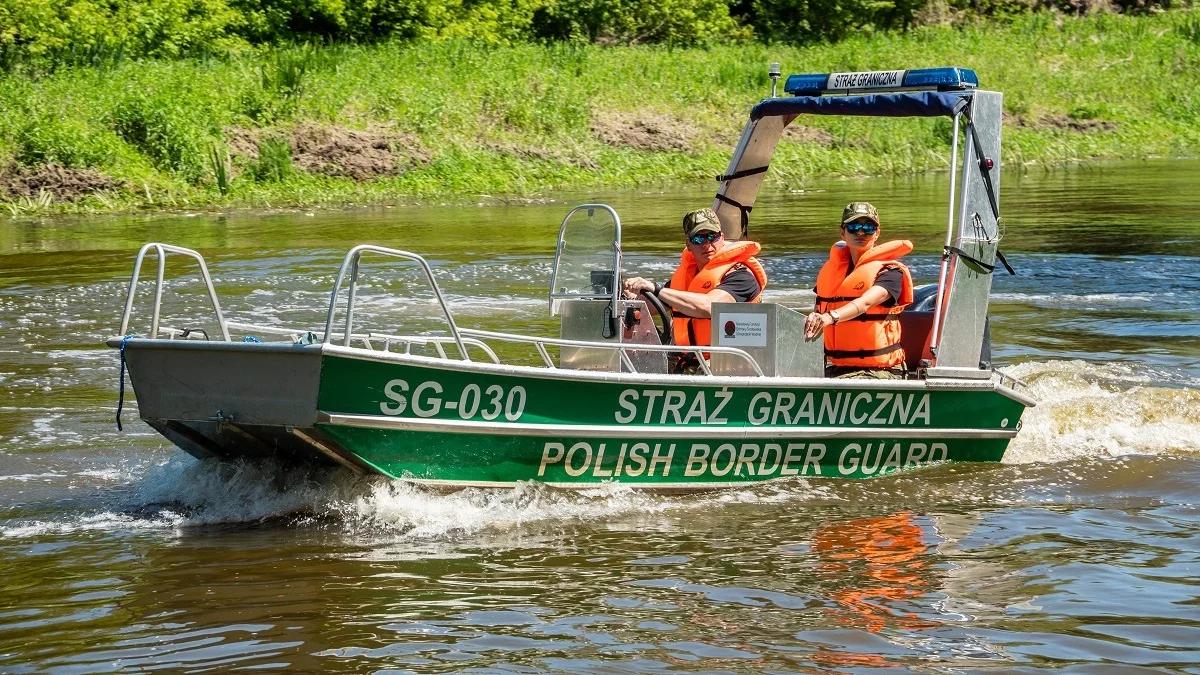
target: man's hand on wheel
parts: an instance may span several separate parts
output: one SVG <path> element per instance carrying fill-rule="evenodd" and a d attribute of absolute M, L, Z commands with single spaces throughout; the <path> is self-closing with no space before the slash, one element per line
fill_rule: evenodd
<path fill-rule="evenodd" d="M 639 293 L 644 292 L 653 292 L 655 287 L 654 282 L 641 277 L 632 277 L 624 280 L 623 285 L 623 290 L 625 297 L 631 299 L 636 298 Z"/>

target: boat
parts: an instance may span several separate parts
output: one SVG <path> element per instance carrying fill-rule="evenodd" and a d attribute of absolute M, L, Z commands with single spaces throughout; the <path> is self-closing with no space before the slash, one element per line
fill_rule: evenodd
<path fill-rule="evenodd" d="M 668 321 L 653 295 L 624 299 L 620 216 L 606 204 L 583 204 L 568 211 L 559 229 L 547 296 L 549 312 L 561 318 L 559 336 L 534 336 L 459 326 L 429 264 L 418 254 L 366 243 L 346 253 L 334 282 L 323 328 L 264 326 L 227 320 L 202 254 L 165 243 L 147 243 L 137 254 L 118 334 L 106 343 L 120 352 L 122 378 L 127 369 L 141 419 L 181 449 L 197 457 L 333 466 L 439 488 L 506 487 L 529 481 L 560 488 L 591 488 L 607 483 L 659 491 L 701 490 L 799 478 L 868 478 L 945 462 L 999 462 L 1034 399 L 990 363 L 987 314 L 993 271 L 1005 261 L 998 250 L 1001 93 L 981 90 L 973 70 L 954 68 L 791 75 L 777 96 L 778 68 L 771 68 L 771 95 L 754 106 L 712 203 L 728 239 L 747 238 L 751 210 L 783 129 L 801 115 L 942 116 L 952 119 L 950 190 L 945 246 L 937 284 L 919 289 L 917 300 L 900 315 L 911 376 L 905 380 L 826 379 L 822 343 L 802 340 L 804 310 L 777 303 L 714 304 L 711 347 L 671 346 Z M 437 332 L 377 332 L 355 320 L 361 270 L 366 263 L 407 265 L 426 282 L 446 326 Z M 160 326 L 165 260 L 195 262 L 213 312 L 205 328 Z M 148 333 L 129 332 L 142 267 L 149 257 L 158 261 Z M 692 351 L 701 363 L 698 375 L 669 374 L 668 354 Z"/>

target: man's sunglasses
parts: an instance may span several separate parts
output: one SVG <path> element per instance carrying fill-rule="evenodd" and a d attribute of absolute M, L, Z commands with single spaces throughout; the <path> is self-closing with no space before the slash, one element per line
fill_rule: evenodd
<path fill-rule="evenodd" d="M 720 232 L 711 232 L 701 233 L 689 236 L 688 241 L 693 245 L 699 246 L 708 243 L 714 242 L 724 235 Z"/>
<path fill-rule="evenodd" d="M 878 225 L 867 222 L 854 222 L 843 226 L 844 228 L 849 234 L 861 234 L 859 233 L 870 235 L 875 234 L 878 230 Z"/>

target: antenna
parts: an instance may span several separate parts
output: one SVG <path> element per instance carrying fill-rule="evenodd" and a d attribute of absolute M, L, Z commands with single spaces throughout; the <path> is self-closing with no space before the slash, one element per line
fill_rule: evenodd
<path fill-rule="evenodd" d="M 771 87 L 771 97 L 773 98 L 777 96 L 777 83 L 781 76 L 781 64 L 778 62 L 771 62 L 769 65 L 768 74 L 772 82 Z"/>

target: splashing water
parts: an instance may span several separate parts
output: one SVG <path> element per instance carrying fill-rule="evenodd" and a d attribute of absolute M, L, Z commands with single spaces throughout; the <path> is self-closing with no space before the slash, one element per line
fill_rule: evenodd
<path fill-rule="evenodd" d="M 1189 454 L 1200 455 L 1200 389 L 1155 386 L 1173 378 L 1168 374 L 1129 364 L 1099 364 L 1073 361 L 1027 362 L 1006 371 L 1025 381 L 1028 393 L 1040 403 L 1025 413 L 1021 430 L 1004 457 L 1007 463 L 1057 462 L 1074 459 L 1131 455 Z"/>

